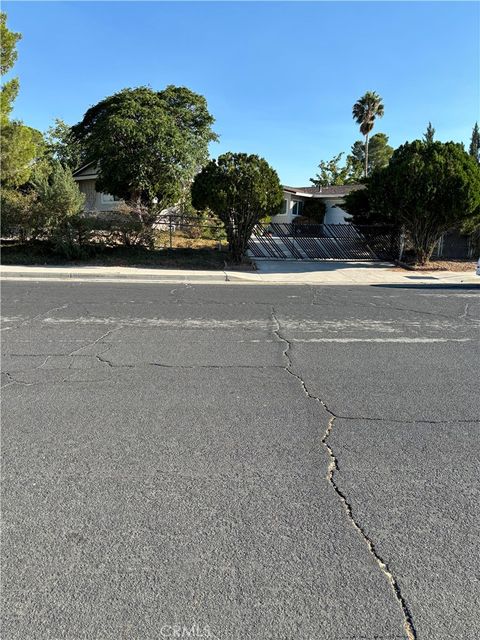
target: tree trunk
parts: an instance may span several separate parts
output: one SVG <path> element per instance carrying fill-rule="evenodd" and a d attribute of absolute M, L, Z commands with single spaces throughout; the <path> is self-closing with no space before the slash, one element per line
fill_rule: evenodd
<path fill-rule="evenodd" d="M 413 247 L 414 247 L 417 263 L 422 266 L 426 264 L 430 259 L 436 244 L 438 241 L 439 237 L 438 233 L 432 233 L 428 231 L 418 230 L 417 232 L 412 234 Z"/>
<path fill-rule="evenodd" d="M 242 261 L 244 251 L 243 250 L 241 239 L 237 233 L 234 233 L 229 243 L 229 249 L 234 263 L 239 263 Z"/>
<path fill-rule="evenodd" d="M 368 132 L 365 136 L 365 160 L 364 177 L 366 178 L 368 175 L 368 149 L 369 139 L 369 135 Z"/>

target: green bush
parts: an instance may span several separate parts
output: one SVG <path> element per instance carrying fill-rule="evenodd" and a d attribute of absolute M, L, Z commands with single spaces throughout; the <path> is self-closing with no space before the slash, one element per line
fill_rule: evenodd
<path fill-rule="evenodd" d="M 34 214 L 37 196 L 34 192 L 30 192 L 24 193 L 18 190 L 3 188 L 1 190 L 1 205 L 0 228 L 2 237 L 6 237 L 12 235 L 19 236 L 23 239 L 31 235 L 31 231 L 34 221 Z"/>
<path fill-rule="evenodd" d="M 83 208 L 85 200 L 85 196 L 80 193 L 78 186 L 72 176 L 71 170 L 57 162 L 54 162 L 50 175 L 43 177 L 34 185 L 37 196 L 37 202 L 36 207 L 42 221 L 44 229 L 56 233 L 59 229 L 63 227 L 68 220 L 81 212 Z"/>

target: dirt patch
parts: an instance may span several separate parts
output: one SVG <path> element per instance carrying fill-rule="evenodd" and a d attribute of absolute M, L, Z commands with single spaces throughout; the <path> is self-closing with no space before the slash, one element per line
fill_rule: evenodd
<path fill-rule="evenodd" d="M 476 268 L 476 260 L 433 260 L 424 266 L 406 263 L 404 264 L 399 264 L 392 270 L 403 272 L 406 270 L 411 270 L 423 272 L 436 271 L 470 272 L 475 272 Z"/>

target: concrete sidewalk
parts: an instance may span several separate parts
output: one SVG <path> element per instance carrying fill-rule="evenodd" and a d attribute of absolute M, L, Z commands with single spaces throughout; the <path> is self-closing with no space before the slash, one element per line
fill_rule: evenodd
<path fill-rule="evenodd" d="M 261 282 L 272 283 L 335 285 L 405 284 L 423 283 L 460 284 L 480 284 L 480 277 L 476 276 L 473 267 L 471 272 L 461 272 L 439 271 L 423 272 L 404 270 L 390 263 L 380 262 L 338 261 L 325 262 L 313 261 L 284 261 L 256 260 L 256 275 Z"/>
<path fill-rule="evenodd" d="M 438 271 L 427 272 L 403 271 L 388 263 L 356 262 L 257 261 L 255 271 L 212 270 L 210 271 L 149 268 L 88 266 L 21 266 L 5 265 L 0 268 L 0 279 L 16 280 L 90 282 L 94 281 L 111 282 L 165 283 L 253 284 L 345 285 L 416 284 L 464 284 L 471 285 L 480 284 L 480 278 L 473 272 L 460 272 Z"/>

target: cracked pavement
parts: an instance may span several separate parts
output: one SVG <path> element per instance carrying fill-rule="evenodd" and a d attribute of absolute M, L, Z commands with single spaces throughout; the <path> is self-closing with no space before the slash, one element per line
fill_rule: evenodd
<path fill-rule="evenodd" d="M 466 287 L 420 286 L 319 287 L 299 286 L 188 285 L 3 282 L 2 335 L 2 556 L 3 634 L 6 639 L 153 639 L 172 636 L 172 626 L 207 629 L 203 636 L 227 640 L 466 639 L 479 637 L 479 517 L 480 397 L 478 386 L 480 290 Z"/>

